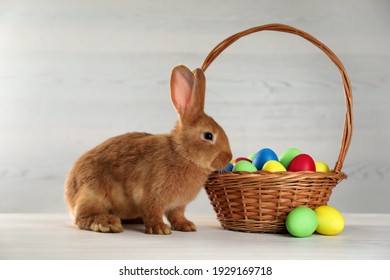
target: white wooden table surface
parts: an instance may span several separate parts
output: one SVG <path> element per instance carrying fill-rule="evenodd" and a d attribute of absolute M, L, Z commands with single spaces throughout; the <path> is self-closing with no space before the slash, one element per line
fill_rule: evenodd
<path fill-rule="evenodd" d="M 74 227 L 68 214 L 0 214 L 0 259 L 17 260 L 22 259 L 26 260 L 35 259 L 43 260 L 50 259 L 62 259 L 67 260 L 80 259 L 110 259 L 115 260 L 119 259 L 150 260 L 161 259 L 184 260 L 201 259 L 228 259 L 232 260 L 257 259 L 271 260 L 290 259 L 304 260 L 335 259 L 355 260 L 359 259 L 390 260 L 390 214 L 344 214 L 346 226 L 343 232 L 337 236 L 323 236 L 315 234 L 306 238 L 295 238 L 287 234 L 260 234 L 236 232 L 222 229 L 214 215 L 194 216 L 190 212 L 189 216 L 197 225 L 199 231 L 191 233 L 174 232 L 169 236 L 144 235 L 142 225 L 126 225 L 124 233 L 116 234 L 105 234 L 79 230 Z"/>

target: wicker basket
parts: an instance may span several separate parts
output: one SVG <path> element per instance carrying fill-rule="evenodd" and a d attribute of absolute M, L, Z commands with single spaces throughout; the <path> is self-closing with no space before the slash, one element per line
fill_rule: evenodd
<path fill-rule="evenodd" d="M 286 232 L 285 221 L 288 214 L 291 210 L 299 206 L 307 206 L 313 209 L 318 206 L 326 205 L 334 188 L 339 182 L 347 177 L 341 170 L 351 141 L 353 120 L 352 111 L 352 91 L 349 79 L 345 69 L 338 57 L 327 47 L 308 33 L 287 25 L 279 24 L 270 24 L 251 28 L 228 37 L 216 46 L 206 58 L 202 66 L 204 72 L 221 52 L 240 38 L 253 33 L 268 30 L 295 34 L 307 40 L 322 50 L 336 65 L 340 72 L 344 89 L 346 108 L 344 128 L 338 159 L 333 170 L 327 173 L 313 172 L 278 172 L 272 173 L 264 171 L 259 171 L 254 173 L 240 172 L 235 173 L 231 172 L 222 173 L 214 172 L 209 178 L 205 185 L 205 189 L 220 222 L 223 228 L 236 231 L 255 232 L 268 232 L 273 233 Z"/>

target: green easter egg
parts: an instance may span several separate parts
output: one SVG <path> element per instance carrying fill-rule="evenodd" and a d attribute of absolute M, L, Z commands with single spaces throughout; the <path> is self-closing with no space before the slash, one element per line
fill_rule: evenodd
<path fill-rule="evenodd" d="M 256 172 L 257 170 L 257 169 L 253 164 L 248 161 L 244 160 L 241 160 L 235 164 L 233 168 L 233 172 Z"/>
<path fill-rule="evenodd" d="M 302 206 L 296 208 L 289 213 L 286 220 L 286 225 L 288 232 L 292 235 L 296 237 L 305 237 L 309 236 L 314 233 L 318 225 L 318 218 L 315 211 L 308 207 Z"/>
<path fill-rule="evenodd" d="M 292 160 L 294 158 L 298 155 L 302 153 L 299 149 L 295 148 L 290 148 L 288 149 L 282 153 L 279 159 L 279 161 L 287 170 L 288 166 Z"/>
<path fill-rule="evenodd" d="M 247 158 L 250 159 L 252 162 L 257 153 L 256 152 L 252 154 Z"/>

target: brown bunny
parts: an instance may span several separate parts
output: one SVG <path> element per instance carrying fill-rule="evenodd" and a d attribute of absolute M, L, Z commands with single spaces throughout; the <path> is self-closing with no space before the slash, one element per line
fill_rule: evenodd
<path fill-rule="evenodd" d="M 101 232 L 123 232 L 121 219 L 129 219 L 142 218 L 145 225 L 145 232 L 151 234 L 171 234 L 171 229 L 162 221 L 165 214 L 173 230 L 184 231 L 196 231 L 195 225 L 184 216 L 185 206 L 196 197 L 208 177 L 213 171 L 224 168 L 232 157 L 228 139 L 223 129 L 210 117 L 204 113 L 204 107 L 206 80 L 202 69 L 197 69 L 192 72 L 184 66 L 177 66 L 172 71 L 170 83 L 171 99 L 179 115 L 179 120 L 170 134 L 155 135 L 146 133 L 129 133 L 111 138 L 81 156 L 75 163 L 68 175 L 65 185 L 65 197 L 75 223 L 79 228 Z"/>

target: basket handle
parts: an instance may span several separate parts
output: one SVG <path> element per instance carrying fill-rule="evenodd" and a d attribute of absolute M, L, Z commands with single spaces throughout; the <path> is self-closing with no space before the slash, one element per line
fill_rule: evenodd
<path fill-rule="evenodd" d="M 338 159 L 334 167 L 334 171 L 340 172 L 343 166 L 344 161 L 349 148 L 352 135 L 353 125 L 353 111 L 352 113 L 353 106 L 352 89 L 348 75 L 342 63 L 333 51 L 332 51 L 324 44 L 309 34 L 303 31 L 288 25 L 275 23 L 254 27 L 237 33 L 225 39 L 221 42 L 208 54 L 201 67 L 201 69 L 205 72 L 210 65 L 218 56 L 221 53 L 229 46 L 239 39 L 245 36 L 253 33 L 267 30 L 270 31 L 275 31 L 294 34 L 299 36 L 307 40 L 319 48 L 331 59 L 338 69 L 340 73 L 343 85 L 345 99 L 346 111 L 344 125 L 344 129 Z"/>

